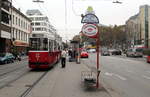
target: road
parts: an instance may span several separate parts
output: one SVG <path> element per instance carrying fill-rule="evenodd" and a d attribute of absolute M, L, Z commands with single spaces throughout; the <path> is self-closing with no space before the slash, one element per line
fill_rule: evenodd
<path fill-rule="evenodd" d="M 131 58 L 127 58 L 124 56 L 101 56 L 100 59 L 101 74 L 100 78 L 102 82 L 104 82 L 108 89 L 108 91 L 112 92 L 112 96 L 114 93 L 114 97 L 116 97 L 116 95 L 119 97 L 149 97 L 150 95 L 150 64 L 146 63 L 146 61 L 144 61 L 144 58 L 135 58 L 137 59 Z M 90 54 L 90 56 L 88 60 L 87 59 L 83 59 L 84 64 L 88 67 L 92 69 L 96 67 L 96 54 Z"/>
<path fill-rule="evenodd" d="M 99 60 L 100 60 L 101 73 L 100 76 L 100 82 L 111 95 L 113 97 L 149 97 L 150 93 L 150 64 L 146 63 L 145 59 L 143 58 L 128 58 L 124 56 L 101 56 Z M 61 97 L 62 95 L 66 97 L 66 96 L 71 97 L 74 95 L 78 95 L 77 97 L 80 95 L 84 95 L 82 97 L 86 95 L 79 86 L 80 80 L 80 75 L 81 71 L 87 68 L 93 70 L 95 70 L 96 64 L 96 54 L 90 54 L 89 58 L 81 60 L 81 64 L 70 63 L 66 63 L 68 64 L 66 68 L 67 69 L 61 69 L 59 65 L 49 71 L 49 73 L 41 82 L 37 87 L 35 87 L 33 91 L 32 91 L 29 96 L 33 96 L 32 94 L 45 95 L 52 95 L 47 97 Z M 0 65 L 0 97 L 23 97 L 19 95 L 21 95 L 29 88 L 31 87 L 36 80 L 40 78 L 40 76 L 44 74 L 45 71 L 34 71 L 30 70 L 27 66 L 27 60 L 23 60 L 23 61 L 10 64 L 2 65 Z M 44 93 L 38 92 L 42 89 L 40 88 L 47 90 L 49 91 L 43 91 Z M 98 97 L 96 95 L 102 95 L 98 93 L 91 96 L 92 97 Z M 65 94 L 70 90 L 69 95 L 69 96 Z M 69 86 L 74 85 L 73 87 L 68 87 L 67 83 Z M 75 94 L 72 90 L 75 90 L 76 92 Z M 66 83 L 62 85 L 61 84 L 62 82 Z M 64 79 L 64 81 L 62 81 L 62 76 Z M 64 90 L 64 87 L 68 89 Z M 106 91 L 104 95 L 103 96 L 107 94 Z M 66 81 L 67 78 L 69 82 Z M 51 94 L 50 93 L 51 90 Z"/>

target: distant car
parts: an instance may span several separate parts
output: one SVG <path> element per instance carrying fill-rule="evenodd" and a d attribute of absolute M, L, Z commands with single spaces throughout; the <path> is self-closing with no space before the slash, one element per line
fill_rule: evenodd
<path fill-rule="evenodd" d="M 146 59 L 147 63 L 150 63 L 150 56 L 147 56 Z"/>
<path fill-rule="evenodd" d="M 116 51 L 115 49 L 112 53 L 112 55 L 121 55 L 122 54 L 121 50 L 116 49 Z"/>
<path fill-rule="evenodd" d="M 110 56 L 110 55 L 109 51 L 102 51 L 101 55 L 104 56 Z"/>
<path fill-rule="evenodd" d="M 16 58 L 12 55 L 14 54 L 8 53 L 0 53 L 0 62 L 1 64 L 5 64 L 9 63 L 14 62 L 14 58 Z"/>
<path fill-rule="evenodd" d="M 95 53 L 96 51 L 96 49 L 90 49 L 89 48 L 88 53 Z"/>
<path fill-rule="evenodd" d="M 141 48 L 131 48 L 127 50 L 126 55 L 128 57 L 142 57 L 143 55 L 143 49 Z"/>
<path fill-rule="evenodd" d="M 88 52 L 84 51 L 82 51 L 80 57 L 83 58 L 88 58 L 89 56 Z"/>
<path fill-rule="evenodd" d="M 109 52 L 111 55 L 121 55 L 122 54 L 121 50 L 117 49 L 110 49 Z"/>

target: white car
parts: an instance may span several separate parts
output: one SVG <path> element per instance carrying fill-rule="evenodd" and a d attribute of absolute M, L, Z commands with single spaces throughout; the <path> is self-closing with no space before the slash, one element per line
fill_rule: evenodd
<path fill-rule="evenodd" d="M 88 52 L 91 53 L 95 53 L 96 51 L 96 49 L 89 49 Z"/>

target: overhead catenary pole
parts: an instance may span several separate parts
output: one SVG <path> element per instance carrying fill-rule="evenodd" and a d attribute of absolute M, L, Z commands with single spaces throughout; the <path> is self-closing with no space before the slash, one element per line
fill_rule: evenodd
<path fill-rule="evenodd" d="M 65 33 L 67 33 L 67 0 L 65 0 Z M 66 35 L 66 42 L 68 37 L 67 36 L 67 34 L 64 34 Z"/>

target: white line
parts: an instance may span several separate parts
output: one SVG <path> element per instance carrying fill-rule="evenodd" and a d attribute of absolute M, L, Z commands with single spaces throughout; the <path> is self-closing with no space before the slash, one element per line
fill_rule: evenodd
<path fill-rule="evenodd" d="M 115 76 L 122 80 L 128 80 L 126 78 L 121 76 L 117 74 L 114 74 L 114 76 Z"/>
<path fill-rule="evenodd" d="M 150 77 L 143 75 L 144 78 L 150 80 Z"/>
<path fill-rule="evenodd" d="M 133 73 L 133 71 L 129 70 L 126 71 L 129 73 Z"/>
<path fill-rule="evenodd" d="M 147 71 L 147 73 L 150 73 L 150 71 Z"/>
<path fill-rule="evenodd" d="M 126 78 L 121 76 L 117 74 L 107 72 L 103 73 L 107 76 L 114 76 L 124 81 L 124 80 L 128 80 Z"/>
<path fill-rule="evenodd" d="M 105 75 L 109 76 L 113 76 L 113 74 L 108 72 L 105 72 Z"/>

